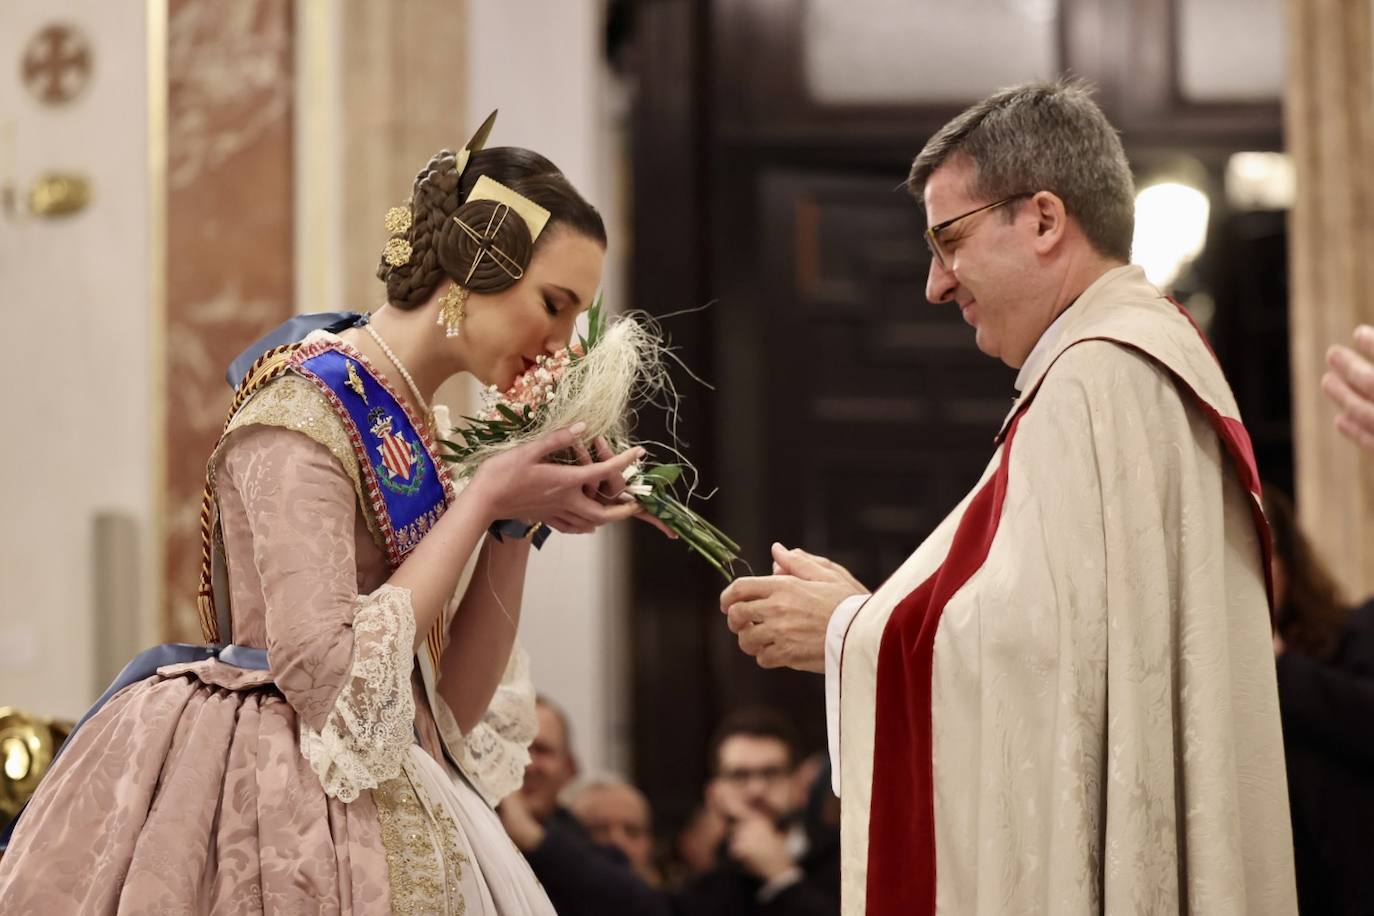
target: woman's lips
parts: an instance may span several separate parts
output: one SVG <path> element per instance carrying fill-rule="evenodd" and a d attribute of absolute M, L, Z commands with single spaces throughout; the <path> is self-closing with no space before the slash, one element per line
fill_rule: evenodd
<path fill-rule="evenodd" d="M 960 305 L 961 314 L 965 321 L 971 325 L 974 324 L 974 309 L 976 305 L 976 300 L 970 300 L 969 302 Z"/>

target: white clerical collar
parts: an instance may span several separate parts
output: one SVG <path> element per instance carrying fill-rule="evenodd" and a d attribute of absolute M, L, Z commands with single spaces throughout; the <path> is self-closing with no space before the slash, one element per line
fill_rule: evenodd
<path fill-rule="evenodd" d="M 1052 354 L 1058 341 L 1063 333 L 1066 322 L 1066 316 L 1076 303 L 1076 300 L 1068 305 L 1042 334 L 1023 364 L 1015 381 L 1015 388 L 1018 393 L 1022 392 L 1026 383 L 1035 378 L 1044 367 L 1044 363 Z"/>

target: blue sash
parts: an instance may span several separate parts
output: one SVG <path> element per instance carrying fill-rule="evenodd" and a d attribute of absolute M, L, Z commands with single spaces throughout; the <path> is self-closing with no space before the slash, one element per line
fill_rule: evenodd
<path fill-rule="evenodd" d="M 405 407 L 374 373 L 364 358 L 342 342 L 326 340 L 303 344 L 292 356 L 292 369 L 312 382 L 323 393 L 343 423 L 360 465 L 365 489 L 383 536 L 390 565 L 395 569 L 448 508 L 448 495 L 443 482 L 449 473 L 445 463 L 436 461 L 428 431 L 419 428 Z"/>
<path fill-rule="evenodd" d="M 159 668 L 167 666 L 201 661 L 212 658 L 233 666 L 253 670 L 269 670 L 267 650 L 236 645 L 202 645 L 174 643 L 154 646 L 143 651 L 127 664 L 114 681 L 80 719 L 54 754 L 49 766 L 49 771 L 81 727 L 115 695 L 128 686 L 155 676 Z M 0 855 L 7 850 L 13 833 L 27 803 L 0 831 Z"/>

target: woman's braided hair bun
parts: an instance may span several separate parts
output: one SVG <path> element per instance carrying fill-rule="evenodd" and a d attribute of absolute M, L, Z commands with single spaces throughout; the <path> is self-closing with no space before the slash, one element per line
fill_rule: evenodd
<path fill-rule="evenodd" d="M 383 256 L 376 275 L 386 283 L 388 301 L 402 308 L 414 308 L 424 303 L 446 275 L 443 266 L 439 263 L 435 238 L 443 229 L 448 215 L 459 209 L 460 185 L 456 154 L 446 149 L 436 154 L 416 178 L 411 197 L 411 225 L 404 237 L 411 245 L 411 257 L 406 263 L 394 267 Z"/>
<path fill-rule="evenodd" d="M 533 240 L 525 220 L 506 205 L 489 200 L 477 200 L 464 203 L 438 233 L 437 244 L 438 261 L 447 274 L 475 293 L 496 293 L 511 286 L 521 277 L 533 254 Z"/>
<path fill-rule="evenodd" d="M 403 229 L 401 219 L 378 265 L 377 276 L 386 283 L 388 303 L 404 310 L 423 305 L 446 278 L 452 278 L 476 293 L 495 293 L 512 286 L 528 266 L 539 243 L 551 235 L 547 226 L 537 240 L 531 239 L 528 225 L 519 214 L 492 200 L 465 201 L 480 177 L 487 176 L 550 212 L 550 226 L 557 224 L 606 245 L 606 233 L 600 215 L 576 190 L 551 161 L 532 151 L 511 146 L 475 150 L 460 175 L 456 153 L 442 149 L 415 178 L 409 205 L 410 224 Z M 455 216 L 474 232 L 475 238 L 455 220 Z M 395 264 L 387 260 L 388 253 L 403 263 Z"/>

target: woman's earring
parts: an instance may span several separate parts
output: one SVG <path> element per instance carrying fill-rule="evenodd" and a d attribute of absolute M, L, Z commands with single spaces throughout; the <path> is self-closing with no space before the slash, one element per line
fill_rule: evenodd
<path fill-rule="evenodd" d="M 440 308 L 436 324 L 444 328 L 446 337 L 452 338 L 459 336 L 462 323 L 465 317 L 465 306 L 470 290 L 454 282 L 440 300 Z"/>

